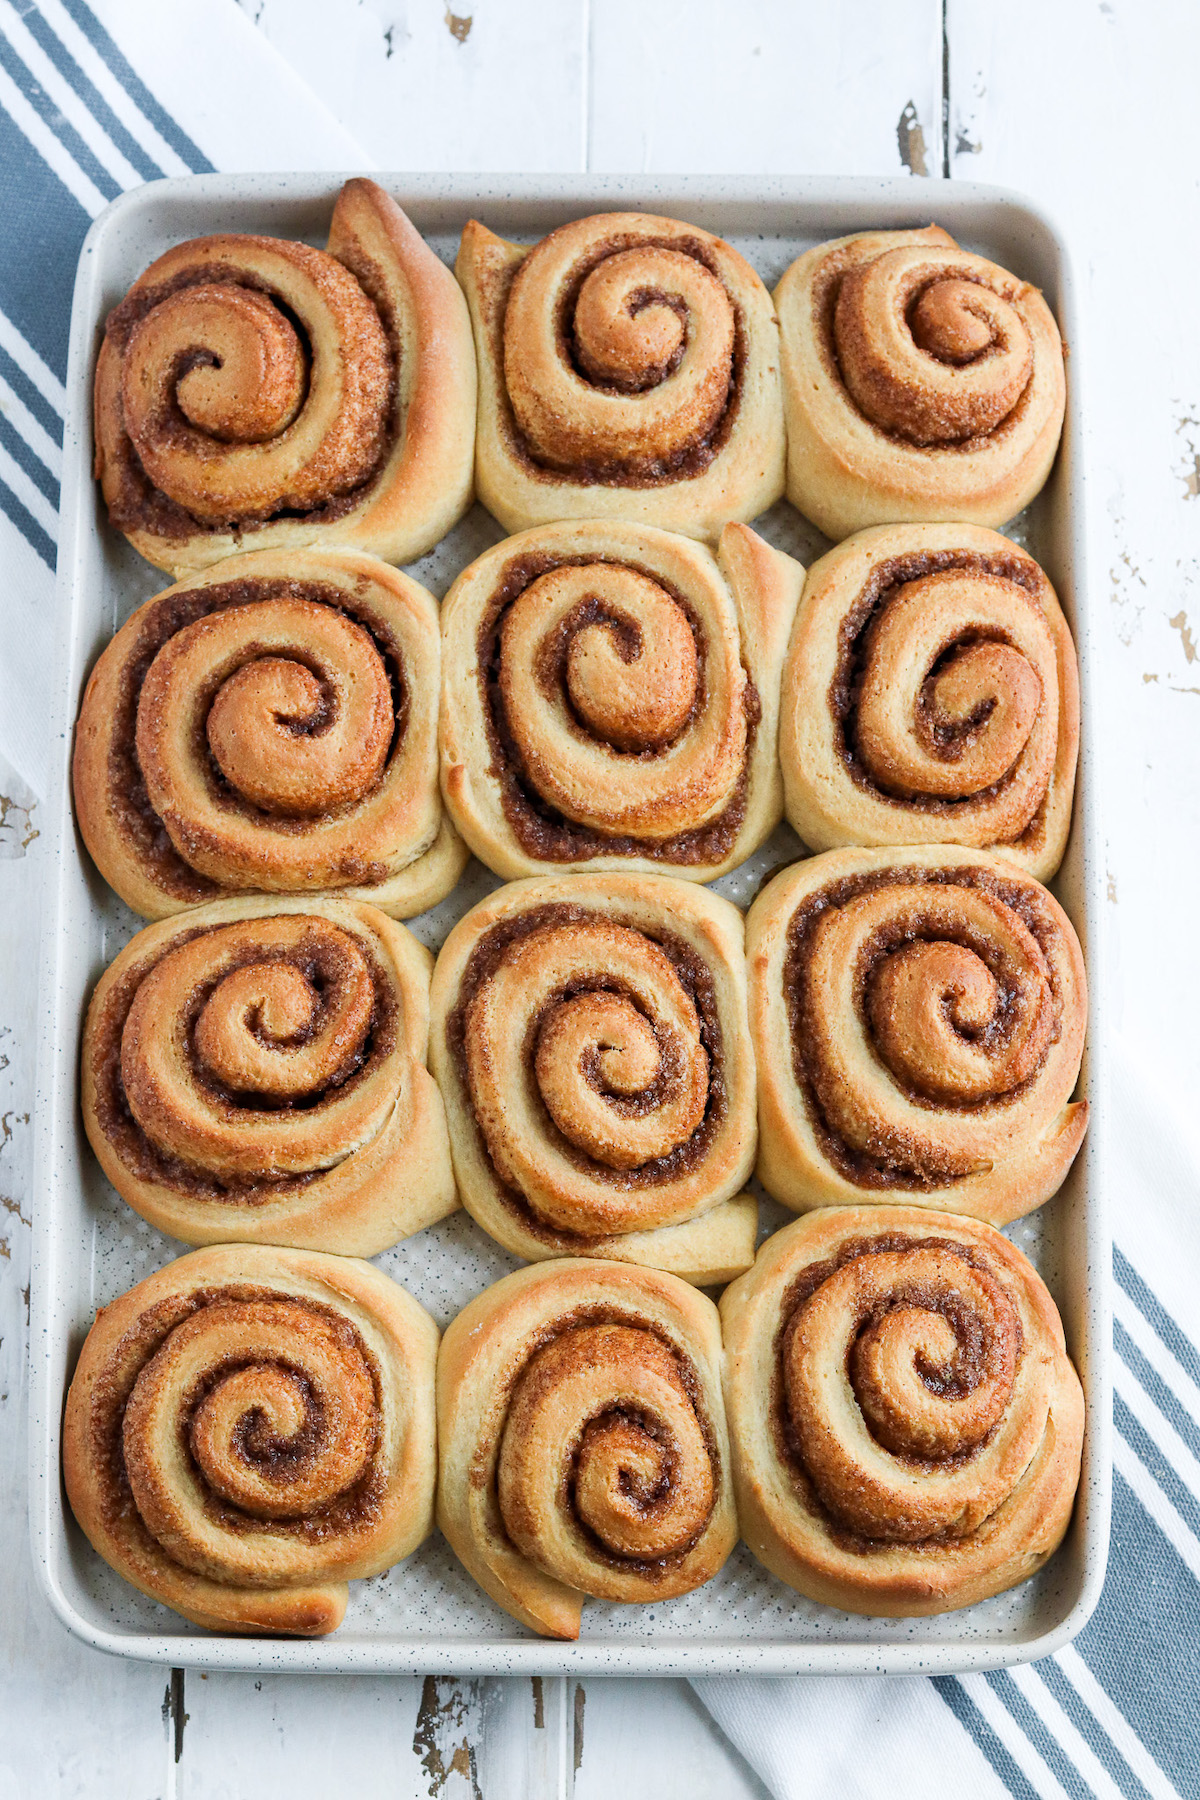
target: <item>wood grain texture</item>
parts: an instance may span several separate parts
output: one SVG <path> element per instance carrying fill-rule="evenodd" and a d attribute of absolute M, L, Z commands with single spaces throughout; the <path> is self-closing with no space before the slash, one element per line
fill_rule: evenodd
<path fill-rule="evenodd" d="M 940 0 L 898 0 L 892 5 L 835 0 L 823 5 L 797 5 L 791 0 L 665 0 L 592 0 L 589 71 L 588 168 L 621 171 L 792 172 L 840 174 L 940 174 L 942 27 Z"/>
<path fill-rule="evenodd" d="M 293 69 L 351 131 L 379 169 L 568 171 L 583 168 L 587 43 L 587 0 L 557 0 L 550 6 L 500 0 L 400 3 L 395 0 L 238 0 L 245 11 Z"/>

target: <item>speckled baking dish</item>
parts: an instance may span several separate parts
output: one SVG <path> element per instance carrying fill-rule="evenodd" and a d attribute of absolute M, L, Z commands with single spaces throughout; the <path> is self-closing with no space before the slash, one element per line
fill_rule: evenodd
<path fill-rule="evenodd" d="M 1030 1584 L 960 1613 L 914 1621 L 855 1618 L 799 1599 L 738 1548 L 718 1578 L 690 1597 L 644 1609 L 589 1603 L 579 1644 L 545 1643 L 523 1632 L 478 1590 L 437 1534 L 389 1575 L 353 1585 L 345 1625 L 318 1642 L 207 1636 L 127 1586 L 95 1557 L 68 1515 L 60 1479 L 59 1426 L 70 1370 L 95 1309 L 181 1251 L 126 1208 L 104 1180 L 84 1138 L 77 1098 L 78 1037 L 86 998 L 100 972 L 137 925 L 92 869 L 73 826 L 68 779 L 70 735 L 84 680 L 99 650 L 137 603 L 167 584 L 106 524 L 91 477 L 90 382 L 101 323 L 137 274 L 172 243 L 218 229 L 265 233 L 323 243 L 338 180 L 332 176 L 211 176 L 151 184 L 121 198 L 92 227 L 81 255 L 72 320 L 58 578 L 57 768 L 45 826 L 51 838 L 39 1060 L 30 1433 L 32 1544 L 45 1592 L 58 1615 L 85 1642 L 114 1653 L 176 1665 L 263 1671 L 426 1671 L 467 1674 L 933 1673 L 993 1668 L 1050 1654 L 1081 1630 L 1098 1599 L 1106 1562 L 1110 1500 L 1110 1243 L 1105 1186 L 1103 911 L 1086 567 L 1085 481 L 1077 382 L 1072 382 L 1063 450 L 1049 487 L 1010 531 L 1047 567 L 1074 627 L 1081 661 L 1083 728 L 1074 831 L 1056 889 L 1081 934 L 1092 972 L 1092 1014 L 1081 1088 L 1093 1105 L 1092 1129 L 1064 1190 L 1039 1213 L 1009 1229 L 1051 1285 L 1088 1395 L 1090 1427 L 1076 1518 L 1064 1548 Z M 772 286 L 795 256 L 817 241 L 867 227 L 910 227 L 938 220 L 962 242 L 1039 283 L 1056 311 L 1078 365 L 1077 309 L 1068 256 L 1055 227 L 1019 196 L 969 183 L 781 177 L 387 176 L 380 178 L 449 263 L 465 220 L 475 214 L 508 237 L 534 239 L 573 216 L 633 206 L 693 220 L 733 241 Z M 516 1265 L 461 1212 L 378 1259 L 445 1324 L 472 1294 Z M 441 595 L 466 563 L 503 533 L 478 507 L 412 573 Z M 431 947 L 496 880 L 474 862 L 452 899 L 411 925 Z M 716 887 L 744 907 L 766 871 L 796 855 L 796 840 L 784 826 L 754 858 Z M 807 563 L 826 546 L 815 530 L 784 502 L 758 523 L 766 536 Z M 764 1227 L 784 1223 L 784 1209 L 764 1202 Z"/>

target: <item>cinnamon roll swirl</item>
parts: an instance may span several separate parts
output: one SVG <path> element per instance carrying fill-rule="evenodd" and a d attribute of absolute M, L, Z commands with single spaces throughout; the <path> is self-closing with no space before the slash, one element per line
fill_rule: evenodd
<path fill-rule="evenodd" d="M 781 497 L 785 481 L 778 331 L 770 297 L 756 273 L 727 243 L 698 227 L 640 213 L 598 214 L 560 227 L 531 248 L 504 241 L 474 220 L 466 225 L 456 267 L 470 306 L 480 373 L 476 477 L 480 499 L 510 532 L 564 518 L 623 518 L 713 540 L 729 521 L 752 519 Z"/>
<path fill-rule="evenodd" d="M 950 841 L 993 850 L 1048 881 L 1060 864 L 1069 832 L 1079 733 L 1078 675 L 1073 641 L 1050 582 L 1033 558 L 994 532 L 968 526 L 902 525 L 861 532 L 826 555 L 809 571 L 786 659 L 781 709 L 780 748 L 788 820 L 812 849 Z"/>
<path fill-rule="evenodd" d="M 82 1052 L 82 1100 L 87 1134 L 108 1179 L 133 1208 L 162 1231 L 192 1244 L 253 1241 L 371 1256 L 451 1212 L 456 1202 L 442 1101 L 425 1065 L 430 955 L 403 927 L 361 902 L 248 899 L 219 901 L 139 932 L 102 976 L 87 1011 Z"/>
<path fill-rule="evenodd" d="M 436 1465 L 434 1386 L 438 1332 L 423 1308 L 389 1277 L 356 1259 L 249 1246 L 220 1246 L 185 1255 L 100 1310 L 82 1350 L 67 1399 L 63 1436 L 64 1475 L 72 1510 L 94 1548 L 122 1578 L 199 1626 L 232 1633 L 323 1635 L 341 1624 L 350 1580 L 378 1574 L 411 1553 L 432 1528 Z"/>
<path fill-rule="evenodd" d="M 443 812 L 438 785 L 437 742 L 441 671 L 438 608 L 423 587 L 372 557 L 349 551 L 257 552 L 229 560 L 168 589 L 139 607 L 104 650 L 88 682 L 77 727 L 73 771 L 76 812 L 85 844 L 106 879 L 135 911 L 156 919 L 232 891 L 331 893 L 368 900 L 395 917 L 412 916 L 446 897 L 462 872 L 469 854 Z"/>
<path fill-rule="evenodd" d="M 1014 517 L 1042 489 L 1054 461 L 1065 412 L 1064 350 L 1054 318 L 1039 290 L 990 261 L 962 250 L 947 233 L 934 225 L 924 230 L 872 232 L 831 241 L 804 254 L 788 269 L 775 291 L 782 341 L 783 387 L 788 439 L 787 497 L 831 539 L 882 523 L 936 519 L 997 526 Z"/>
<path fill-rule="evenodd" d="M 738 1538 L 720 1382 L 720 1326 L 713 1302 L 669 1274 L 604 1262 L 570 1260 L 516 1271 L 475 1298 L 447 1329 L 438 1362 L 439 1526 L 475 1580 L 508 1614 L 546 1637 L 577 1639 L 584 1598 L 643 1604 L 688 1594 L 717 1574 Z"/>
<path fill-rule="evenodd" d="M 96 471 L 113 525 L 153 564 L 178 576 L 205 567 L 245 547 L 287 550 L 318 543 L 364 549 L 401 564 L 430 550 L 468 508 L 472 493 L 476 377 L 469 318 L 459 286 L 389 196 L 372 180 L 347 181 L 335 203 L 327 250 L 263 236 L 223 234 L 187 241 L 154 261 L 108 318 L 95 380 Z"/>
<path fill-rule="evenodd" d="M 1082 953 L 1071 923 L 1051 894 L 1011 863 L 960 847 L 917 847 L 888 850 L 845 850 L 814 857 L 779 874 L 754 903 L 747 920 L 751 1026 L 759 1073 L 759 1177 L 778 1199 L 797 1210 L 914 1195 L 923 1205 L 1003 1224 L 1040 1206 L 1063 1182 L 1086 1132 L 1087 1102 L 1071 1102 L 1081 1063 L 1088 1002 Z"/>
<path fill-rule="evenodd" d="M 710 881 L 749 857 L 781 819 L 783 799 L 777 756 L 780 671 L 804 570 L 740 524 L 725 527 L 715 559 L 702 545 L 643 526 L 589 522 L 553 524 L 495 545 L 461 574 L 443 605 L 442 786 L 449 815 L 477 857 L 506 878 L 579 869 L 662 870 L 698 881 Z"/>
<path fill-rule="evenodd" d="M 593 1256 L 656 1266 L 700 1284 L 724 1281 L 752 1262 L 756 1222 L 755 1200 L 740 1192 L 753 1164 L 755 1133 L 753 1052 L 746 1024 L 742 919 L 734 906 L 705 890 L 661 876 L 581 876 L 512 883 L 473 908 L 450 934 L 437 960 L 431 995 L 431 1063 L 446 1104 L 459 1193 L 475 1220 L 506 1248 L 530 1260 L 559 1256 Z"/>
<path fill-rule="evenodd" d="M 889 1616 L 929 1615 L 964 1607 L 1029 1579 L 1057 1549 L 1069 1525 L 1081 1464 L 1085 1404 L 1053 1300 L 1026 1257 L 988 1224 L 906 1205 L 830 1209 L 799 1220 L 767 1240 L 750 1272 L 729 1286 L 719 1303 L 725 1346 L 724 1377 L 741 1532 L 754 1555 L 782 1580 L 811 1599 L 855 1613 Z"/>

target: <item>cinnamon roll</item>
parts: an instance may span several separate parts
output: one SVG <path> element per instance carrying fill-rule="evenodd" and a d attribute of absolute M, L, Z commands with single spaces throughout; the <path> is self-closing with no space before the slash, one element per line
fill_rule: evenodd
<path fill-rule="evenodd" d="M 436 1466 L 434 1386 L 438 1336 L 433 1320 L 401 1287 L 368 1264 L 353 1259 L 261 1247 L 219 1246 L 181 1257 L 99 1311 L 82 1350 L 67 1399 L 63 1433 L 64 1476 L 73 1513 L 96 1551 L 124 1580 L 198 1625 L 222 1632 L 322 1636 L 341 1624 L 350 1580 L 378 1574 L 414 1551 L 432 1528 Z"/>
<path fill-rule="evenodd" d="M 660 1602 L 692 1591 L 717 1574 L 738 1538 L 721 1390 L 719 1320 L 713 1302 L 669 1274 L 604 1262 L 572 1260 L 519 1270 L 478 1295 L 448 1328 L 439 1357 L 437 1384 L 439 1444 L 438 1524 L 470 1574 L 507 1613 L 543 1636 L 577 1639 L 585 1597 L 624 1603 Z"/>
<path fill-rule="evenodd" d="M 249 899 L 218 901 L 139 932 L 102 976 L 87 1011 L 82 1052 L 82 1101 L 87 1134 L 108 1179 L 131 1206 L 158 1229 L 192 1244 L 253 1241 L 371 1256 L 451 1212 L 456 1202 L 442 1101 L 425 1065 L 430 954 L 401 926 L 365 903 Z"/>
<path fill-rule="evenodd" d="M 433 547 L 466 510 L 472 495 L 476 376 L 469 318 L 458 284 L 389 196 L 373 181 L 357 178 L 345 183 L 335 203 L 327 251 L 271 237 L 223 234 L 187 241 L 155 260 L 108 317 L 95 380 L 95 466 L 111 521 L 151 563 L 178 576 L 205 567 L 245 546 L 285 550 L 318 543 L 364 549 L 396 563 L 412 561 Z"/>
<path fill-rule="evenodd" d="M 103 875 L 134 911 L 156 919 L 232 891 L 331 893 L 368 900 L 395 917 L 412 916 L 444 899 L 463 872 L 469 853 L 443 812 L 438 783 L 437 747 L 441 662 L 437 606 L 423 587 L 372 557 L 349 551 L 259 552 L 233 558 L 170 588 L 138 608 L 105 649 L 88 680 L 77 727 L 73 771 L 76 811 L 83 839 Z"/>
<path fill-rule="evenodd" d="M 987 1224 L 907 1205 L 828 1209 L 799 1220 L 766 1241 L 751 1271 L 727 1288 L 720 1305 L 724 1342 L 724 1378 L 741 1532 L 756 1558 L 802 1595 L 849 1612 L 888 1616 L 928 1615 L 961 1608 L 1025 1581 L 1053 1554 L 1067 1531 L 1080 1474 L 1085 1402 L 1053 1300 L 1025 1256 Z"/>
<path fill-rule="evenodd" d="M 1054 317 L 1039 290 L 990 261 L 962 250 L 946 232 L 933 225 L 924 230 L 872 232 L 834 240 L 807 252 L 789 267 L 774 293 L 782 339 L 783 388 L 788 440 L 787 498 L 834 540 L 875 524 L 935 519 L 998 526 L 1012 518 L 1041 491 L 1055 458 L 1065 409 L 1064 351 Z"/>
<path fill-rule="evenodd" d="M 783 796 L 777 757 L 780 670 L 803 576 L 801 566 L 739 524 L 725 527 L 716 556 L 684 538 L 632 524 L 589 522 L 546 526 L 497 544 L 462 573 L 443 605 L 442 786 L 449 815 L 477 857 L 506 878 L 577 869 L 662 870 L 697 881 L 711 881 L 751 855 L 782 817 Z"/>
<path fill-rule="evenodd" d="M 780 746 L 787 817 L 805 843 L 818 850 L 843 846 L 955 842 L 993 850 L 1047 881 L 1061 863 L 1069 829 L 1079 734 L 1078 674 L 1073 642 L 1053 589 L 1038 563 L 1007 539 L 971 526 L 900 525 L 859 533 L 823 557 L 808 573 L 786 660 L 781 703 Z"/>
<path fill-rule="evenodd" d="M 758 1063 L 760 1144 L 758 1174 L 772 1194 L 795 1210 L 916 1195 L 925 1206 L 1003 1224 L 1036 1208 L 1060 1187 L 1087 1130 L 1087 1102 L 1070 1100 L 1080 1070 L 1087 1011 L 1086 979 L 1079 942 L 1068 918 L 1050 893 L 1010 862 L 965 848 L 920 846 L 895 850 L 843 850 L 814 857 L 779 874 L 756 900 L 747 918 L 751 1027 Z"/>
<path fill-rule="evenodd" d="M 531 248 L 507 242 L 474 220 L 464 230 L 456 268 L 470 307 L 481 376 L 475 476 L 480 499 L 509 532 L 564 518 L 622 518 L 713 540 L 728 521 L 753 519 L 783 495 L 784 431 L 780 390 L 778 329 L 769 295 L 755 271 L 727 243 L 698 227 L 636 212 L 582 218 L 559 228 Z"/>
<path fill-rule="evenodd" d="M 754 1057 L 746 1022 L 742 919 L 735 907 L 705 890 L 659 876 L 581 876 L 512 883 L 473 908 L 449 935 L 437 961 L 431 995 L 431 1064 L 446 1102 L 459 1195 L 472 1216 L 500 1243 L 522 1257 L 593 1256 L 656 1266 L 701 1284 L 725 1281 L 753 1260 L 757 1205 L 741 1190 L 752 1168 L 755 1140 Z"/>

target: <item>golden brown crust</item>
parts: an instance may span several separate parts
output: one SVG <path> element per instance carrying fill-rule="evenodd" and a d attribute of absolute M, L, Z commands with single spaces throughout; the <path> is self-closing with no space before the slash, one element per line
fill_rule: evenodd
<path fill-rule="evenodd" d="M 927 230 L 867 233 L 830 241 L 804 254 L 788 269 L 774 293 L 781 329 L 784 400 L 788 438 L 787 497 L 833 540 L 876 524 L 934 519 L 997 527 L 1016 515 L 1043 487 L 1056 454 L 1065 408 L 1063 352 L 1057 326 L 1039 291 L 995 264 L 961 250 L 947 233 L 932 225 Z"/>
<path fill-rule="evenodd" d="M 261 1242 L 371 1256 L 451 1212 L 456 1203 L 442 1101 L 425 1065 L 430 956 L 403 927 L 363 902 L 253 899 L 218 901 L 141 931 L 102 976 L 87 1012 L 82 1053 L 82 1101 L 87 1134 L 108 1178 L 133 1208 L 158 1228 L 189 1243 Z"/>
<path fill-rule="evenodd" d="M 760 1562 L 807 1597 L 855 1613 L 914 1617 L 961 1608 L 1027 1580 L 1052 1555 L 1067 1531 L 1080 1472 L 1085 1403 L 1052 1298 L 1026 1258 L 991 1226 L 945 1213 L 897 1205 L 833 1209 L 811 1214 L 768 1239 L 751 1271 L 730 1286 L 721 1299 L 725 1389 L 742 1535 Z"/>
<path fill-rule="evenodd" d="M 759 1067 L 759 1175 L 772 1194 L 796 1210 L 913 1196 L 921 1205 L 1003 1224 L 1039 1206 L 1060 1187 L 1087 1130 L 1087 1102 L 1071 1102 L 1081 1060 L 1088 1005 L 1080 944 L 1066 915 L 1048 892 L 1010 862 L 954 845 L 832 851 L 781 872 L 755 901 L 747 920 L 751 1028 Z"/>
<path fill-rule="evenodd" d="M 342 1622 L 349 1580 L 380 1573 L 414 1550 L 432 1528 L 436 1464 L 434 1382 L 438 1335 L 434 1322 L 403 1289 L 376 1269 L 350 1258 L 251 1246 L 220 1246 L 181 1257 L 100 1311 L 83 1347 L 67 1399 L 63 1433 L 64 1475 L 72 1510 L 95 1549 L 123 1578 L 200 1626 L 237 1633 L 323 1635 Z"/>
<path fill-rule="evenodd" d="M 716 558 L 699 544 L 646 526 L 588 521 L 544 526 L 496 545 L 462 573 L 443 605 L 442 785 L 447 808 L 467 843 L 488 866 L 508 878 L 574 870 L 664 871 L 700 882 L 714 879 L 751 855 L 782 817 L 782 789 L 777 757 L 780 669 L 804 571 L 741 524 L 725 527 Z"/>
<path fill-rule="evenodd" d="M 1050 880 L 1061 862 L 1069 831 L 1079 736 L 1078 675 L 1074 644 L 1053 589 L 1037 562 L 1008 540 L 981 527 L 899 524 L 855 534 L 809 570 L 789 647 L 782 688 L 780 747 L 787 817 L 812 849 L 953 841 L 997 852 L 1042 880 Z"/>
<path fill-rule="evenodd" d="M 445 1334 L 438 1364 L 439 1526 L 476 1581 L 514 1618 L 545 1636 L 577 1639 L 586 1596 L 640 1604 L 688 1593 L 717 1574 L 737 1539 L 721 1388 L 718 1313 L 710 1300 L 667 1273 L 596 1261 L 568 1260 L 519 1270 L 474 1298 Z"/>
<path fill-rule="evenodd" d="M 470 307 L 481 376 L 476 476 L 481 500 L 510 532 L 564 518 L 621 518 L 715 540 L 725 523 L 757 517 L 783 493 L 784 455 L 778 332 L 770 297 L 756 273 L 728 244 L 697 227 L 648 214 L 599 214 L 561 227 L 532 248 L 505 242 L 474 220 L 464 230 L 456 268 Z"/>
<path fill-rule="evenodd" d="M 148 560 L 176 575 L 204 568 L 244 548 L 289 550 L 317 543 L 366 550 L 396 563 L 412 561 L 434 546 L 465 511 L 472 497 L 476 376 L 469 320 L 460 288 L 393 201 L 375 182 L 356 177 L 344 186 L 335 204 L 327 252 L 283 240 L 229 234 L 190 241 L 164 254 L 138 280 L 110 318 L 97 365 L 95 392 L 96 469 L 112 521 Z"/>
<path fill-rule="evenodd" d="M 140 606 L 106 647 L 89 678 L 76 731 L 73 778 L 76 812 L 85 844 L 108 881 L 143 917 L 162 918 L 223 894 L 263 890 L 367 899 L 394 917 L 410 916 L 444 899 L 465 867 L 468 852 L 443 813 L 436 770 L 441 663 L 437 607 L 424 588 L 377 559 L 354 551 L 298 550 L 233 557 L 168 589 Z"/>
<path fill-rule="evenodd" d="M 446 1102 L 457 1181 L 464 1205 L 492 1236 L 523 1257 L 594 1256 L 660 1267 L 698 1283 L 722 1282 L 753 1260 L 756 1202 L 740 1192 L 752 1166 L 755 1140 L 753 1054 L 746 1025 L 742 922 L 735 907 L 702 889 L 659 876 L 581 876 L 512 883 L 472 909 L 450 934 L 437 960 L 431 994 L 431 1064 Z"/>

